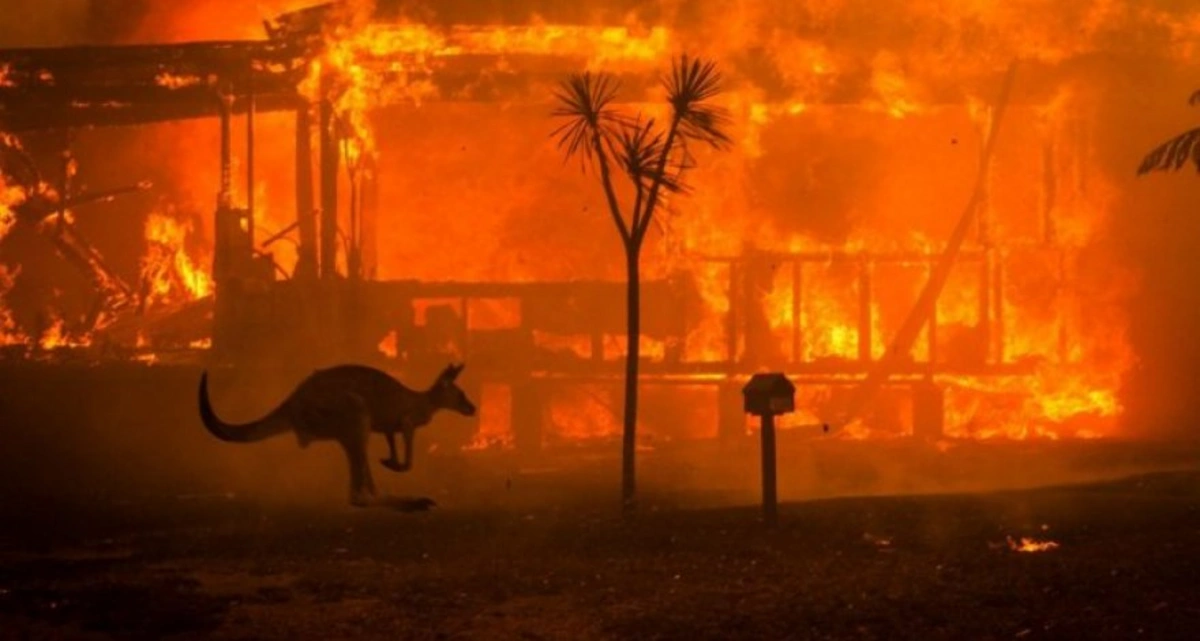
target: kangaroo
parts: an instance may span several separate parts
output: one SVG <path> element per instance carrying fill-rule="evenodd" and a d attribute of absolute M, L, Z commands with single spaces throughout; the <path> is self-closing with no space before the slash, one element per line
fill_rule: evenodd
<path fill-rule="evenodd" d="M 454 382 L 465 366 L 452 364 L 445 369 L 426 391 L 413 391 L 383 371 L 362 365 L 345 365 L 316 371 L 305 379 L 277 408 L 258 420 L 238 425 L 225 423 L 216 414 L 209 400 L 206 371 L 202 376 L 199 386 L 199 408 L 202 421 L 209 432 L 221 441 L 243 443 L 259 441 L 293 431 L 303 449 L 315 440 L 334 440 L 340 444 L 346 455 L 350 472 L 350 503 L 355 506 L 366 506 L 377 493 L 367 460 L 367 444 L 371 431 L 385 434 L 390 456 L 380 462 L 391 471 L 402 472 L 411 469 L 413 460 L 413 439 L 416 430 L 428 424 L 438 410 L 450 410 L 469 417 L 476 413 L 476 407 Z M 403 463 L 398 460 L 395 436 L 398 431 L 404 439 L 405 459 Z"/>

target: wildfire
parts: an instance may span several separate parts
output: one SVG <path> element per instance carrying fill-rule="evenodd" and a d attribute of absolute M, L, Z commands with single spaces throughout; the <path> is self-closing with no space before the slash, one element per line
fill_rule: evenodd
<path fill-rule="evenodd" d="M 885 10 L 903 29 L 833 44 L 820 28 L 794 30 L 776 0 L 740 4 L 732 19 L 704 9 L 654 25 L 586 26 L 533 21 L 523 26 L 380 24 L 355 11 L 327 25 L 301 91 L 309 100 L 331 102 L 350 166 L 378 157 L 395 184 L 381 185 L 380 256 L 381 278 L 539 280 L 590 270 L 585 277 L 620 278 L 603 243 L 589 243 L 595 202 L 582 215 L 577 186 L 539 179 L 551 174 L 543 111 L 501 98 L 502 106 L 439 102 L 438 75 L 472 57 L 495 56 L 478 74 L 523 74 L 522 55 L 536 58 L 530 69 L 590 69 L 635 74 L 659 69 L 680 49 L 712 54 L 725 72 L 736 149 L 694 169 L 695 190 L 670 218 L 660 246 L 646 251 L 646 274 L 688 270 L 703 307 L 689 316 L 684 361 L 716 363 L 764 346 L 730 345 L 726 314 L 744 315 L 744 299 L 730 297 L 746 274 L 707 257 L 741 258 L 744 244 L 779 253 L 827 254 L 830 259 L 773 265 L 757 283 L 762 321 L 782 363 L 850 367 L 859 361 L 867 331 L 869 357 L 880 358 L 929 271 L 920 260 L 897 267 L 875 263 L 864 280 L 858 258 L 893 251 L 935 258 L 969 194 L 987 125 L 994 114 L 991 80 L 1014 59 L 1052 65 L 1098 51 L 1130 52 L 1146 49 L 1192 60 L 1200 24 L 1195 10 L 1174 12 L 1127 1 L 1092 3 L 960 3 L 920 0 Z M 936 336 L 927 331 L 911 354 L 918 365 L 931 357 L 964 371 L 1021 367 L 1013 375 L 938 375 L 937 382 L 947 388 L 947 436 L 959 438 L 1081 438 L 1113 435 L 1122 409 L 1117 390 L 1134 362 L 1121 305 L 1135 285 L 1120 274 L 1090 275 L 1073 254 L 1103 244 L 1114 194 L 1092 164 L 1099 154 L 1086 134 L 1076 133 L 1091 96 L 1065 90 L 1034 98 L 1005 124 L 985 206 L 990 236 L 972 235 L 966 249 L 997 264 L 998 282 L 985 296 L 1002 295 L 1004 304 L 987 309 L 979 259 L 960 262 L 938 302 Z M 147 221 L 144 269 L 154 300 L 189 300 L 212 292 L 187 225 L 158 214 Z M 609 436 L 611 412 L 593 396 L 558 403 L 549 413 L 565 434 Z M 533 329 L 536 348 L 563 357 L 620 359 L 625 338 L 557 335 Z M 288 155 L 268 160 L 272 147 L 290 148 L 291 125 L 265 112 L 257 125 L 259 176 L 292 177 Z M 876 20 L 851 2 L 800 2 L 816 27 Z M 208 199 L 214 178 L 211 160 L 174 152 L 179 174 Z M 281 229 L 292 221 L 286 188 L 255 218 Z M 806 422 L 819 421 L 833 394 L 826 390 L 801 399 Z M 396 104 L 421 106 L 377 129 L 372 113 Z M 174 89 L 202 84 L 202 78 L 159 74 L 157 84 Z M 642 355 L 661 362 L 669 351 L 662 342 L 643 336 Z M 872 288 L 870 324 L 861 315 L 862 286 Z M 8 188 L 0 196 L 0 236 L 5 222 L 3 203 L 24 195 Z M 377 346 L 384 355 L 396 357 L 396 335 L 390 334 Z M 844 431 L 847 438 L 879 435 L 872 425 Z M 237 24 L 225 35 L 244 38 L 249 24 Z M 1054 18 L 1028 24 L 1031 10 Z M 221 35 L 209 24 L 204 36 Z"/>

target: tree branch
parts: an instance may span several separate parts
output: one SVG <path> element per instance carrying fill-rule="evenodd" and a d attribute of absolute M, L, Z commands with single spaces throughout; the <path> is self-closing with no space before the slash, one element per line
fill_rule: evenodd
<path fill-rule="evenodd" d="M 628 248 L 633 241 L 630 228 L 622 217 L 619 204 L 612 183 L 610 170 L 607 155 L 602 143 L 599 131 L 594 131 L 592 141 L 593 147 L 598 159 L 603 187 L 612 218 L 621 236 L 623 244 Z"/>

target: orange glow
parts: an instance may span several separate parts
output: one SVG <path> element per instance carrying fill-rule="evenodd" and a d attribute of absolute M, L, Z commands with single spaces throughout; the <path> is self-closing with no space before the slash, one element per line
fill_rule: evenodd
<path fill-rule="evenodd" d="M 500 449 L 511 449 L 515 443 L 511 424 L 512 396 L 511 386 L 486 385 L 482 388 L 479 406 L 480 407 L 479 428 L 471 442 L 463 448 L 469 450 Z"/>
<path fill-rule="evenodd" d="M 149 284 L 148 304 L 176 304 L 210 296 L 213 290 L 213 284 L 209 272 L 188 254 L 187 243 L 190 232 L 190 226 L 166 215 L 153 213 L 147 219 L 145 226 L 146 253 L 142 261 L 142 278 Z"/>
<path fill-rule="evenodd" d="M 524 26 L 373 24 L 358 10 L 324 29 L 321 48 L 299 89 L 307 99 L 331 101 L 346 142 L 344 163 L 375 170 L 379 180 L 379 277 L 393 279 L 521 282 L 622 277 L 618 246 L 593 187 L 565 174 L 547 131 L 548 76 L 582 68 L 648 77 L 667 68 L 671 55 L 684 49 L 712 56 L 728 74 L 723 100 L 732 114 L 733 151 L 718 156 L 697 148 L 692 193 L 674 199 L 643 255 L 647 280 L 682 271 L 699 294 L 699 313 L 688 313 L 684 361 L 718 363 L 764 346 L 729 343 L 727 314 L 761 311 L 772 358 L 790 366 L 860 367 L 860 263 L 874 255 L 897 251 L 936 258 L 970 195 L 998 75 L 1013 59 L 1053 65 L 1103 51 L 1164 53 L 1184 62 L 1200 60 L 1200 11 L 1170 12 L 1127 0 L 1084 3 L 914 0 L 883 11 L 895 24 L 912 25 L 911 43 L 892 44 L 887 34 L 864 35 L 862 42 L 833 43 L 820 36 L 823 27 L 861 20 L 850 3 L 811 0 L 799 3 L 815 28 L 792 29 L 779 1 L 761 0 L 726 13 L 692 16 L 700 26 L 554 24 L 535 18 Z M 954 370 L 935 379 L 947 389 L 946 437 L 970 439 L 1092 438 L 1117 436 L 1122 381 L 1136 363 L 1122 306 L 1137 286 L 1134 276 L 1116 268 L 1105 283 L 1089 275 L 1078 254 L 1103 250 L 1116 193 L 1095 168 L 1096 143 L 1078 131 L 1095 96 L 1068 82 L 1060 89 L 1013 103 L 1000 136 L 984 209 L 997 250 L 985 259 L 987 244 L 974 233 L 937 304 L 937 330 L 920 338 L 910 358 Z M 156 305 L 184 302 L 210 295 L 208 231 L 157 212 L 146 223 L 147 252 L 142 267 Z M 173 41 L 263 37 L 261 20 L 314 2 L 237 3 L 201 0 L 151 7 L 139 38 Z M 150 147 L 169 164 L 180 209 L 202 212 L 207 227 L 217 184 L 215 123 L 172 123 L 145 135 Z M 260 239 L 294 221 L 291 114 L 263 113 L 257 121 L 256 216 Z M 626 340 L 606 328 L 600 339 L 528 328 L 511 302 L 469 302 L 462 312 L 472 331 L 527 330 L 534 349 L 569 358 L 619 360 Z M 918 259 L 901 267 L 873 262 L 869 355 L 879 359 L 915 300 L 929 266 Z M 593 391 L 556 398 L 547 410 L 553 434 L 565 440 L 612 437 L 620 430 L 612 401 Z M 442 94 L 438 80 L 480 57 L 471 86 L 529 73 L 532 99 L 499 93 L 492 105 Z M 734 297 L 746 274 L 708 258 L 740 259 L 748 246 L 780 255 L 810 255 L 798 270 L 784 257 L 767 266 L 756 300 Z M 834 395 L 827 388 L 800 394 L 796 425 L 819 424 Z M 13 220 L 9 209 L 27 194 L 0 183 L 0 238 Z M 500 420 L 486 410 L 474 448 L 504 441 Z M 894 433 L 864 420 L 838 433 L 841 439 L 875 438 Z M 643 335 L 640 352 L 649 362 L 666 360 L 666 343 Z M 209 79 L 160 73 L 155 82 L 171 89 L 195 86 Z M 744 51 L 758 50 L 771 73 L 743 73 Z M 1052 216 L 1043 211 L 1042 170 L 1056 177 Z M 0 342 L 16 340 L 10 315 L 0 306 Z M 993 260 L 999 289 L 985 292 L 981 269 Z M 288 244 L 271 246 L 286 271 L 295 263 Z M 511 404 L 511 397 L 491 387 L 482 406 Z M 376 345 L 384 356 L 398 357 L 394 331 Z M 626 99 L 641 103 L 656 97 L 632 84 Z M 245 196 L 244 167 L 234 166 L 235 190 Z M 988 311 L 980 301 L 1000 291 L 1004 302 Z M 993 376 L 976 372 L 1018 366 L 1023 372 Z M 1123 29 L 1140 34 L 1126 43 L 1112 41 Z M 8 70 L 0 67 L 0 86 L 11 86 Z M 1053 234 L 1042 228 L 1043 218 L 1054 219 Z"/>
<path fill-rule="evenodd" d="M 162 72 L 155 77 L 155 82 L 160 86 L 171 89 L 179 89 L 200 84 L 203 80 L 200 77 L 191 75 L 179 75 Z"/>
<path fill-rule="evenodd" d="M 1051 551 L 1060 547 L 1057 542 L 1047 540 L 1043 541 L 1030 537 L 1020 537 L 1019 541 L 1015 540 L 1011 536 L 1007 536 L 1006 539 L 1007 544 L 1012 551 L 1023 553 L 1035 553 Z"/>
<path fill-rule="evenodd" d="M 377 347 L 378 351 L 387 358 L 394 359 L 398 357 L 398 345 L 397 332 L 393 330 L 387 334 L 380 342 Z"/>

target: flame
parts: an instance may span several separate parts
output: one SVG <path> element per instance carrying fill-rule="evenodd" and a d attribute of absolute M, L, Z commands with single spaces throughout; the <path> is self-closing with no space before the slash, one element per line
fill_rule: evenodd
<path fill-rule="evenodd" d="M 545 139 L 544 109 L 506 102 L 493 110 L 441 101 L 436 81 L 455 57 L 495 56 L 478 76 L 521 75 L 522 56 L 555 57 L 559 68 L 658 73 L 680 49 L 711 53 L 725 69 L 735 148 L 727 154 L 700 158 L 692 174 L 695 192 L 670 204 L 680 215 L 664 216 L 663 245 L 645 252 L 648 275 L 685 269 L 701 298 L 699 314 L 689 312 L 684 361 L 720 362 L 749 348 L 728 343 L 725 315 L 745 302 L 731 297 L 733 269 L 702 257 L 738 257 L 745 243 L 776 252 L 828 254 L 829 260 L 807 261 L 800 271 L 801 307 L 793 309 L 794 273 L 786 263 L 773 273 L 758 301 L 773 346 L 786 363 L 860 365 L 859 255 L 903 251 L 935 257 L 971 187 L 982 133 L 991 119 L 990 88 L 966 81 L 993 76 L 1015 58 L 1054 64 L 1094 52 L 1151 50 L 1194 61 L 1199 54 L 1200 13 L 1111 0 L 1067 6 L 1048 0 L 1012 3 L 917 0 L 885 11 L 908 35 L 868 34 L 859 42 L 832 43 L 820 27 L 865 20 L 850 2 L 807 1 L 795 12 L 778 11 L 782 3 L 763 0 L 715 15 L 702 8 L 659 25 L 593 26 L 553 24 L 537 19 L 524 26 L 434 26 L 417 22 L 371 23 L 358 11 L 328 25 L 301 90 L 308 99 L 332 102 L 350 165 L 375 159 L 391 181 L 380 192 L 390 231 L 380 224 L 381 277 L 526 281 L 585 277 L 620 279 L 611 244 L 577 241 L 612 231 L 578 182 L 560 176 L 558 154 Z M 938 376 L 947 393 L 947 436 L 954 438 L 1086 438 L 1115 435 L 1122 408 L 1117 390 L 1135 362 L 1121 305 L 1137 283 L 1122 273 L 1100 285 L 1071 256 L 1103 243 L 1114 198 L 1112 187 L 1090 174 L 1086 193 L 1077 185 L 1096 149 L 1071 136 L 1068 124 L 1089 96 L 1068 86 L 1025 114 L 1009 116 L 1001 140 L 1033 130 L 1056 143 L 1051 169 L 1061 175 L 1051 240 L 1027 229 L 1035 215 L 1017 213 L 1016 200 L 1037 201 L 1035 180 L 1000 176 L 1007 166 L 1040 168 L 1036 145 L 1010 144 L 989 194 L 996 243 L 1054 245 L 1063 256 L 1037 260 L 1007 249 L 995 251 L 1003 278 L 1004 307 L 985 318 L 975 262 L 961 262 L 938 302 L 936 345 L 925 335 L 911 358 L 970 361 L 974 348 L 991 364 L 1027 367 L 1028 376 Z M 188 300 L 210 293 L 211 284 L 196 267 L 208 263 L 186 224 L 164 215 L 147 222 L 148 253 L 144 263 L 155 299 Z M 217 12 L 215 2 L 194 2 L 151 20 L 167 39 L 259 37 L 259 13 L 246 8 Z M 913 301 L 921 279 L 876 266 L 868 354 L 878 359 Z M 214 162 L 189 151 L 204 144 L 179 127 L 156 141 L 188 195 L 207 204 L 215 190 Z M 549 413 L 563 438 L 611 435 L 611 407 L 592 396 L 557 400 Z M 283 153 L 276 163 L 260 157 L 257 219 L 279 229 L 292 221 L 287 185 L 293 170 Z M 590 337 L 533 331 L 536 348 L 580 358 L 595 358 Z M 257 125 L 261 154 L 290 146 L 290 119 L 264 113 Z M 818 422 L 833 394 L 827 390 L 801 398 L 804 422 Z M 625 349 L 623 336 L 604 336 L 599 357 L 618 360 Z M 844 438 L 877 437 L 889 431 L 863 422 L 841 433 Z M 745 51 L 761 50 L 763 73 L 742 73 Z M 665 359 L 664 342 L 643 336 L 646 359 Z M 178 89 L 204 80 L 159 74 L 159 85 Z M 387 106 L 404 106 L 403 117 L 387 123 L 372 113 Z M 987 322 L 1002 326 L 1003 341 L 979 339 Z M 25 195 L 7 188 L 0 195 L 0 236 L 7 202 Z M 396 357 L 396 336 L 390 333 L 378 346 L 381 353 Z M 802 15 L 816 27 L 799 31 L 787 15 Z M 635 85 L 624 99 L 650 100 Z"/>
<path fill-rule="evenodd" d="M 38 345 L 42 350 L 47 351 L 65 348 L 83 348 L 91 346 L 91 337 L 87 335 L 77 336 L 67 330 L 65 321 L 61 317 L 53 316 L 51 325 L 41 336 L 38 340 Z"/>
<path fill-rule="evenodd" d="M 378 351 L 387 358 L 394 359 L 398 357 L 398 340 L 397 333 L 394 329 L 386 335 L 379 343 L 377 347 Z"/>
<path fill-rule="evenodd" d="M 1006 536 L 1006 542 L 1010 550 L 1022 553 L 1034 553 L 1045 552 L 1056 549 L 1060 547 L 1058 543 L 1053 541 L 1047 540 L 1043 541 L 1030 537 L 1020 537 L 1019 542 L 1010 536 Z"/>
<path fill-rule="evenodd" d="M 145 226 L 146 253 L 142 261 L 142 277 L 148 288 L 148 303 L 176 304 L 206 297 L 214 291 L 211 276 L 188 254 L 186 245 L 191 231 L 191 226 L 165 214 L 153 213 L 148 216 Z"/>
<path fill-rule="evenodd" d="M 166 72 L 161 72 L 155 77 L 155 81 L 158 86 L 170 89 L 175 90 L 200 84 L 204 81 L 198 76 L 192 75 L 183 75 L 173 74 Z"/>

